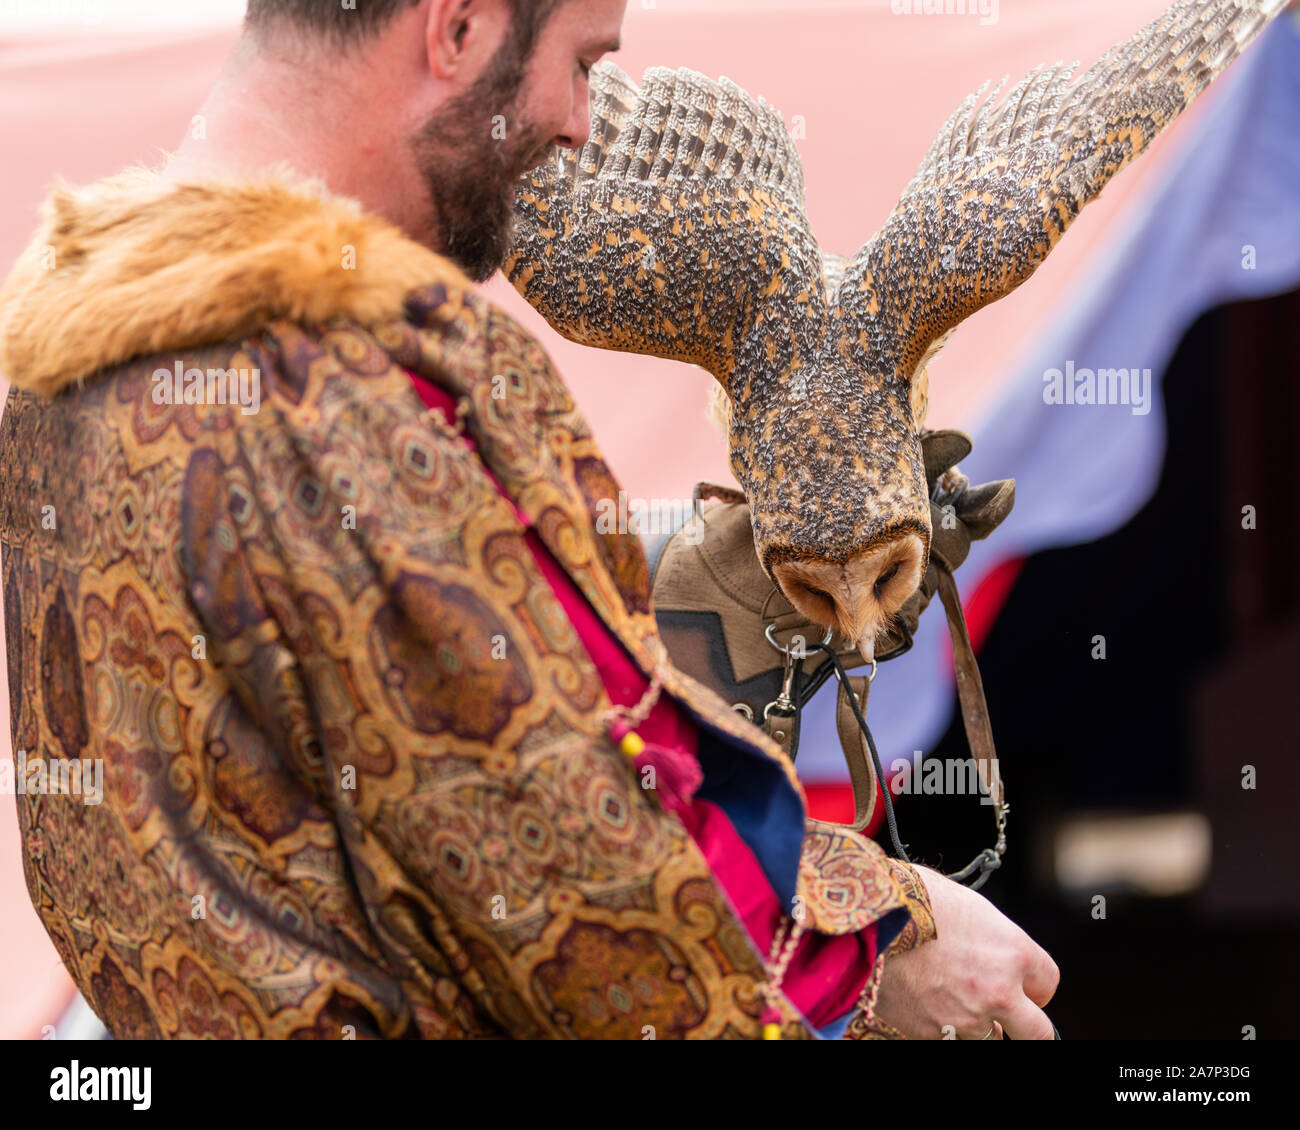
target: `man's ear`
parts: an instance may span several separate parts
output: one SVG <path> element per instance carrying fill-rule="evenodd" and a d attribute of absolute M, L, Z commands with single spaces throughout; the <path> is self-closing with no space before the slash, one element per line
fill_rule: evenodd
<path fill-rule="evenodd" d="M 438 79 L 454 82 L 468 74 L 477 75 L 493 53 L 508 29 L 509 16 L 508 5 L 502 0 L 428 0 L 426 43 L 430 69 Z"/>

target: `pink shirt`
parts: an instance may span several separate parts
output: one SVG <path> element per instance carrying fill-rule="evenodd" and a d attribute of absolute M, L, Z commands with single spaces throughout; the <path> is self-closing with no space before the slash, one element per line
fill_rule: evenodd
<path fill-rule="evenodd" d="M 783 914 L 776 893 L 752 850 L 719 805 L 693 797 L 672 807 L 708 863 L 725 894 L 761 954 L 768 956 Z M 832 936 L 809 931 L 803 935 L 787 969 L 781 989 L 816 1030 L 843 1018 L 852 1011 L 870 976 L 876 954 L 876 929 L 874 925 L 856 934 Z M 649 681 L 536 534 L 531 518 L 516 507 L 528 546 L 599 673 L 608 696 L 615 705 L 635 706 L 646 692 Z M 645 741 L 696 757 L 698 735 L 694 724 L 669 695 L 663 694 L 637 731 Z M 448 421 L 455 419 L 455 401 L 444 389 L 411 372 L 414 387 L 427 407 L 440 409 Z M 485 465 L 484 470 L 499 489 L 503 489 Z"/>

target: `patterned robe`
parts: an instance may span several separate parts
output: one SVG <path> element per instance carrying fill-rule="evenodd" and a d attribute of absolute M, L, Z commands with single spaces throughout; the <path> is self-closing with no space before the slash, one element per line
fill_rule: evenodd
<path fill-rule="evenodd" d="M 480 297 L 453 266 L 319 185 L 279 181 L 174 185 L 137 171 L 80 191 L 56 190 L 43 226 L 0 294 L 0 368 L 15 382 L 0 429 L 0 532 L 14 747 L 26 765 L 102 764 L 103 801 L 33 789 L 18 798 L 24 867 L 31 898 L 71 975 L 115 1037 L 758 1038 L 766 968 L 694 843 L 605 734 L 603 684 L 527 550 L 518 518 L 483 470 L 489 468 L 630 655 L 688 710 L 708 750 L 708 769 L 765 798 L 765 866 L 810 929 L 836 935 L 878 924 L 883 960 L 934 935 L 927 899 L 914 871 L 855 834 L 808 819 L 793 768 L 766 736 L 669 664 L 651 614 L 646 561 L 635 535 L 596 533 L 597 504 L 620 490 L 542 347 Z M 424 411 L 407 373 L 425 374 L 456 396 L 482 463 L 438 413 Z M 891 1031 L 870 1014 L 871 985 L 846 1036 Z M 806 1021 L 781 998 L 784 1036 L 809 1037 Z"/>

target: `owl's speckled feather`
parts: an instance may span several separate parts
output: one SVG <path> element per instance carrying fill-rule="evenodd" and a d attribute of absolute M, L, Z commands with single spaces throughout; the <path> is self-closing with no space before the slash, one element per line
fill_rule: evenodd
<path fill-rule="evenodd" d="M 766 569 L 791 559 L 841 563 L 912 532 L 929 544 L 929 509 L 917 433 L 926 407 L 925 366 L 957 324 L 1028 279 L 1085 205 L 1210 83 L 1282 8 L 1287 0 L 1179 0 L 1167 13 L 1104 57 L 1072 85 L 1073 65 L 1040 66 L 1001 100 L 972 94 L 949 119 L 882 230 L 850 260 L 821 252 L 807 222 L 800 157 L 777 111 L 724 78 L 716 82 L 689 70 L 650 69 L 639 88 L 617 67 L 606 63 L 592 71 L 592 138 L 576 157 L 567 152 L 525 177 L 518 192 L 516 244 L 506 270 L 515 286 L 561 334 L 585 344 L 691 362 L 712 371 L 730 399 L 730 463 L 750 502 L 759 554 Z"/>
<path fill-rule="evenodd" d="M 1037 67 L 1000 101 L 996 91 L 981 103 L 988 84 L 967 98 L 948 120 L 882 230 L 855 256 L 842 281 L 836 315 L 858 365 L 877 366 L 886 358 L 897 375 L 909 378 L 929 346 L 976 311 L 1011 292 L 1032 274 L 1085 206 L 1210 84 L 1290 0 L 1181 0 L 1127 42 L 1111 49 L 1073 85 L 1074 63 Z"/>

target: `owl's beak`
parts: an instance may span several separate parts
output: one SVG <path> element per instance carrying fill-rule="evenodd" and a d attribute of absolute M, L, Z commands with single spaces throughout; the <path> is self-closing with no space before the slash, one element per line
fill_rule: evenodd
<path fill-rule="evenodd" d="M 922 536 L 910 528 L 888 533 L 876 545 L 840 563 L 805 559 L 779 562 L 773 566 L 773 575 L 792 604 L 814 622 L 837 629 L 843 639 L 854 641 L 863 659 L 869 662 L 874 658 L 874 644 L 877 636 L 920 584 L 926 549 Z"/>

